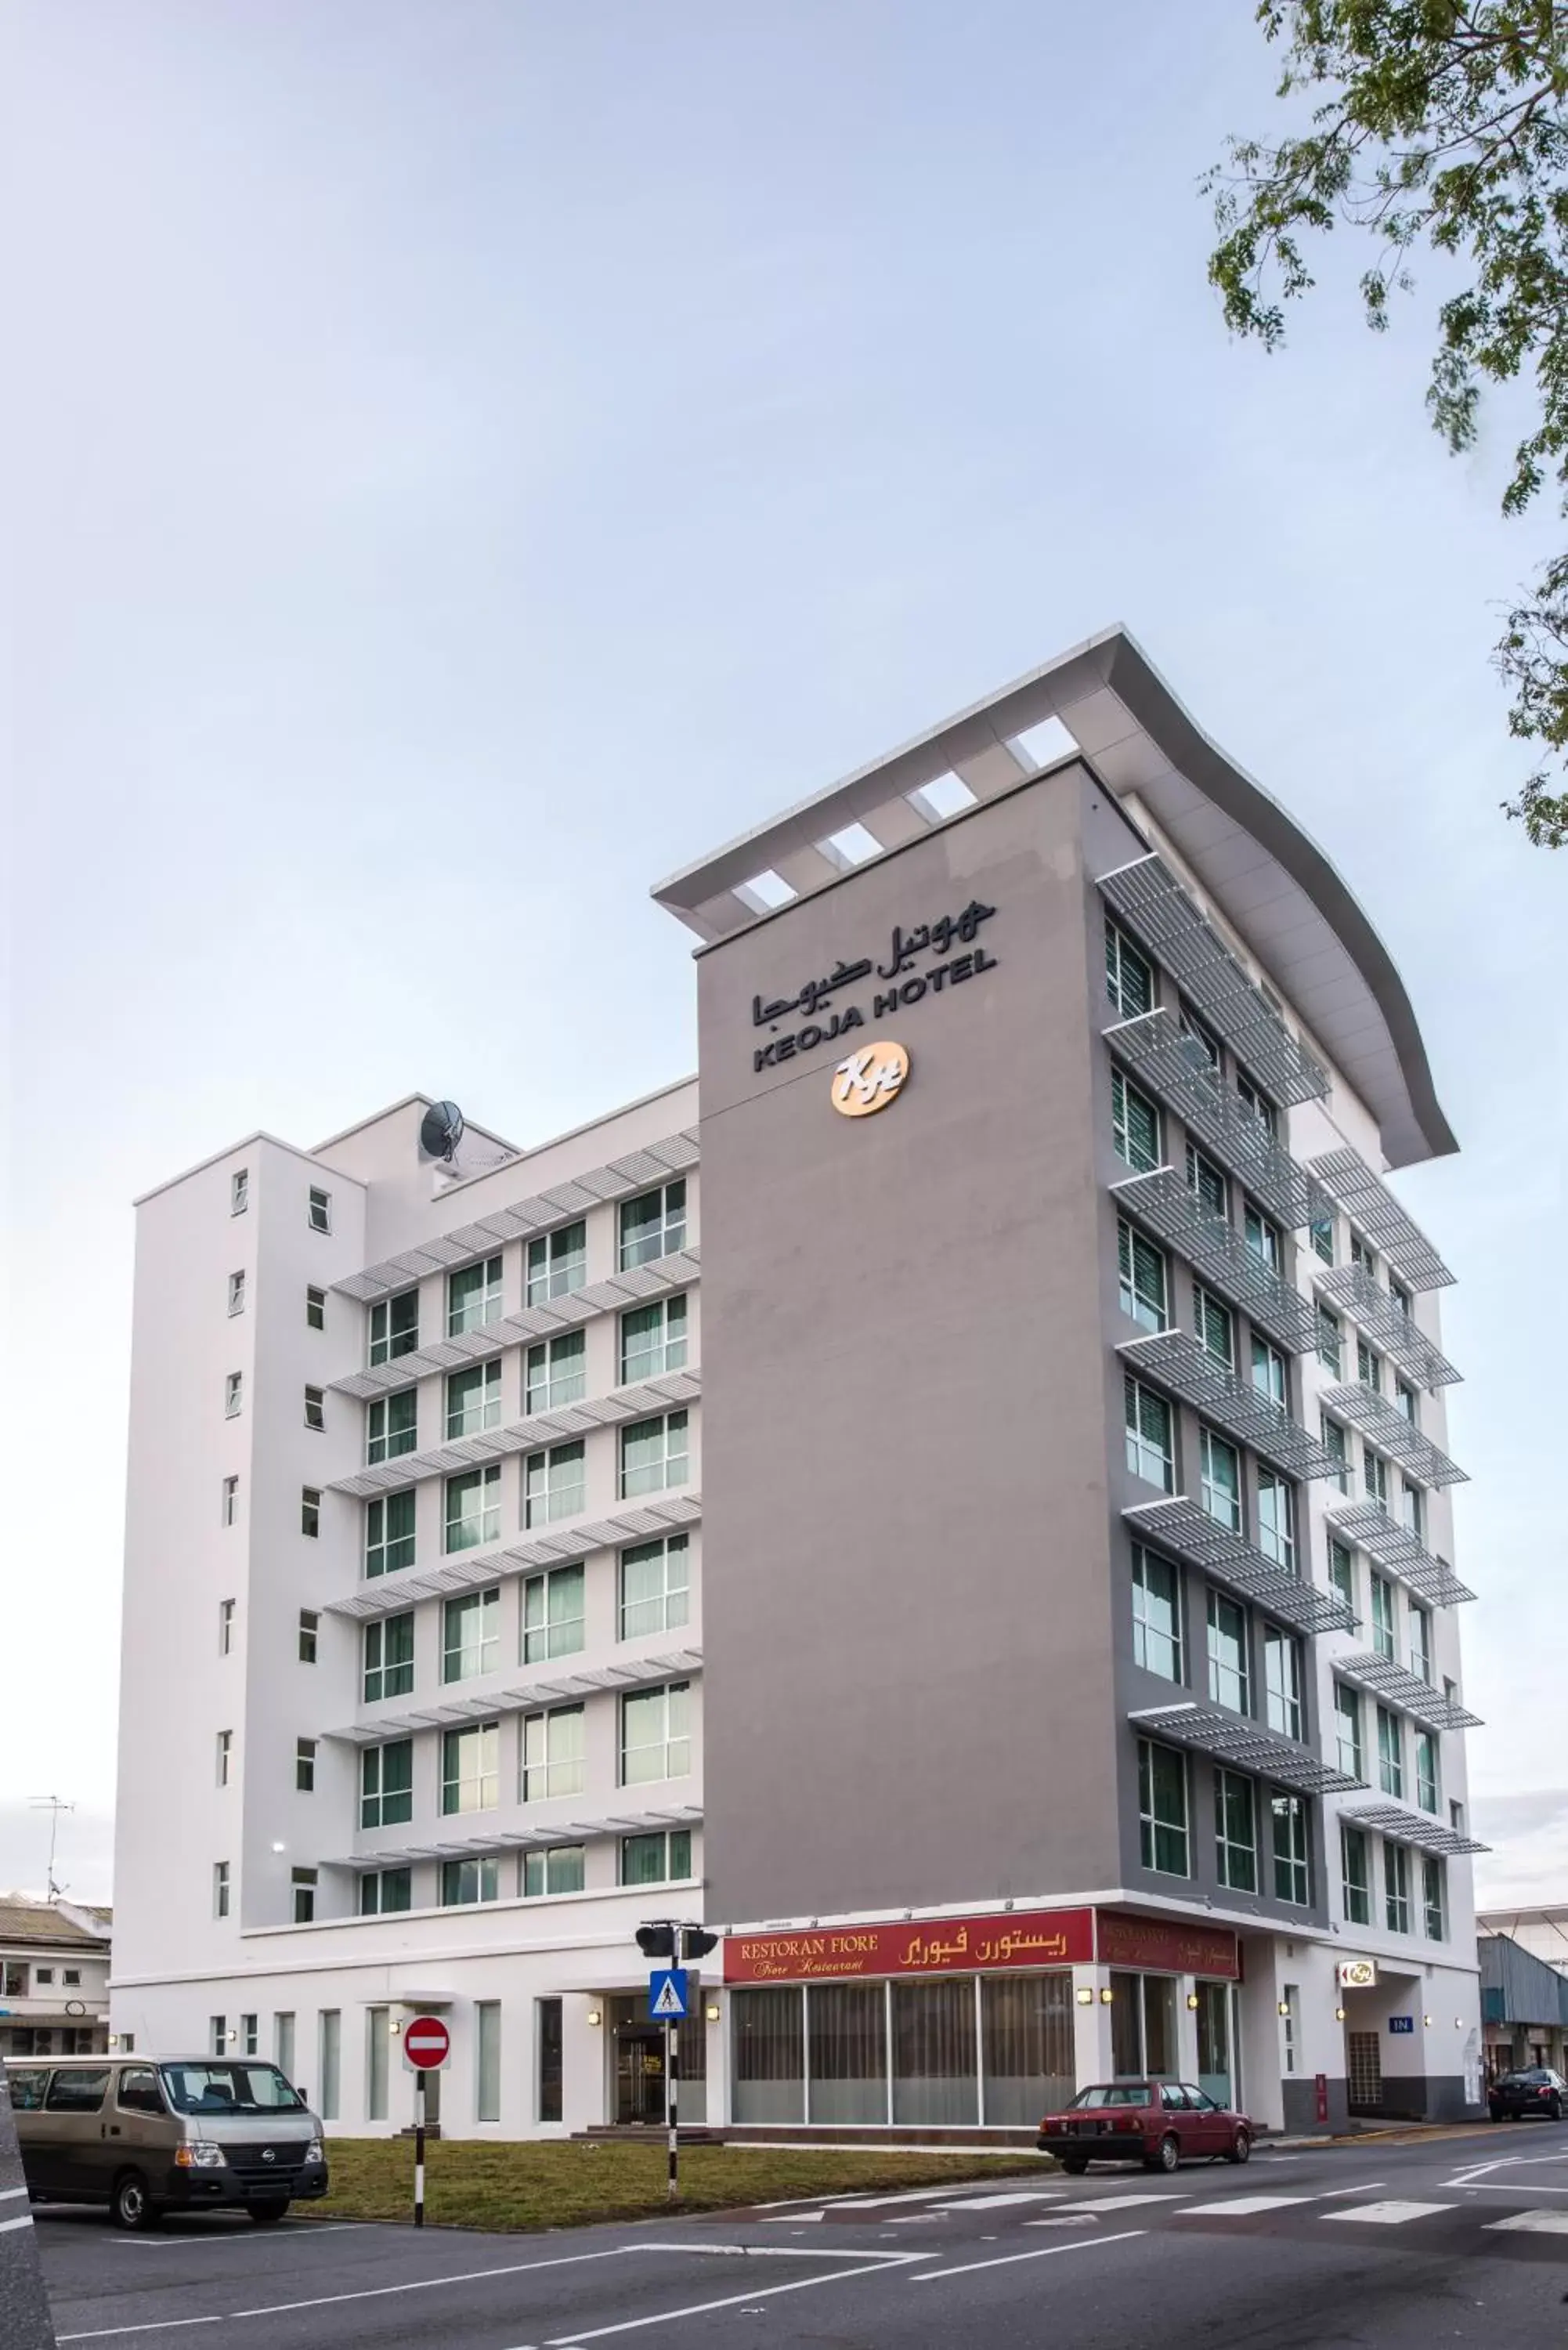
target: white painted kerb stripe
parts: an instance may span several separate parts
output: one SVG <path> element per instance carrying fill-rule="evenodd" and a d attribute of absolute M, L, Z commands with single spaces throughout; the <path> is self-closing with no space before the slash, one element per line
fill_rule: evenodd
<path fill-rule="evenodd" d="M 0 2221 L 0 2232 L 8 2232 L 30 2227 L 34 2224 L 32 2216 L 30 2212 L 23 2216 Z"/>
<path fill-rule="evenodd" d="M 0 2189 L 0 2200 L 13 2199 L 26 2196 L 28 2191 L 25 2184 Z"/>

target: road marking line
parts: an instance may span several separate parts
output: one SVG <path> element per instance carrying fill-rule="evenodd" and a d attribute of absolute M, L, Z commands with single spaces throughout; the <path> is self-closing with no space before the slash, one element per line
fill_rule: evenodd
<path fill-rule="evenodd" d="M 575 2345 L 692 2316 L 800 2291 L 848 2282 L 875 2273 L 872 2269 L 845 2269 L 824 2276 L 796 2280 L 789 2283 L 750 2290 L 701 2303 L 666 2310 L 599 2327 L 571 2332 L 547 2340 L 545 2350 L 575 2350 Z M 906 2264 L 925 2256 L 880 2253 L 850 2256 Z M 821 2258 L 825 2255 L 801 2253 L 794 2256 Z M 687 2247 L 663 2246 L 662 2250 L 683 2250 Z"/>
<path fill-rule="evenodd" d="M 254 2246 L 257 2241 L 254 2230 L 224 2228 L 218 2230 L 202 2229 L 187 2233 L 151 2235 L 127 2235 L 117 2231 L 104 2240 L 117 2249 L 140 2251 L 179 2251 L 212 2245 L 223 2247 Z M 270 2231 L 273 2236 L 307 2232 L 319 2235 L 366 2229 L 374 2222 L 313 2222 L 286 2220 Z"/>
<path fill-rule="evenodd" d="M 819 2252 L 815 2249 L 755 2245 L 741 2243 L 694 2241 L 665 2242 L 631 2243 L 618 2249 L 626 2251 L 655 2251 L 689 2255 L 718 2255 L 744 2259 L 770 2257 L 817 2261 L 826 2260 L 890 2263 L 899 2265 L 932 2257 L 869 2249 L 837 2247 Z"/>
<path fill-rule="evenodd" d="M 0 2189 L 0 2200 L 12 2199 L 26 2196 L 28 2192 L 26 2184 Z"/>
<path fill-rule="evenodd" d="M 957 2199 L 942 2208 L 965 2210 L 985 2210 L 1052 2199 L 1056 2190 L 1044 2189 L 992 2193 Z"/>
<path fill-rule="evenodd" d="M 1112 2211 L 1169 2200 L 1182 2199 L 1179 2191 L 1166 2190 L 1119 2194 L 1103 2198 L 1064 2203 L 1060 2207 L 1064 2211 L 1081 2212 Z"/>
<path fill-rule="evenodd" d="M 835 2208 L 844 2209 L 877 2207 L 887 2205 L 953 2199 L 954 2188 L 950 2186 L 914 2190 L 900 2190 L 881 2194 L 849 2195 L 836 2199 Z"/>
<path fill-rule="evenodd" d="M 1277 2195 L 1263 2194 L 1232 2199 L 1216 2197 L 1186 2208 L 1179 2216 L 1246 2216 L 1255 2213 L 1299 2205 L 1315 2199 L 1309 2195 L 1281 2194 Z"/>
<path fill-rule="evenodd" d="M 9 2220 L 0 2220 L 0 2232 L 10 2232 L 33 2226 L 33 2216 L 29 2213 L 24 2216 Z"/>
<path fill-rule="evenodd" d="M 1568 2160 L 1568 2151 L 1559 2151 L 1552 2154 L 1533 2158 L 1520 2156 L 1502 2158 L 1479 2165 L 1467 2167 L 1466 2170 L 1445 2182 L 1449 2186 L 1468 2186 L 1485 2178 L 1499 2168 L 1522 2167 L 1537 2167 L 1543 2164 Z"/>
<path fill-rule="evenodd" d="M 1332 2199 L 1361 2193 L 1367 2193 L 1385 2185 L 1384 2181 L 1366 2181 L 1354 2186 L 1323 2191 L 1316 2197 L 1306 2199 Z"/>
<path fill-rule="evenodd" d="M 1318 2215 L 1323 2219 L 1341 2222 L 1394 2226 L 1451 2211 L 1458 2207 L 1449 2203 L 1392 2199 L 1353 2209 L 1345 2209 L 1334 2213 Z"/>
<path fill-rule="evenodd" d="M 1072 2243 L 1033 2249 L 1027 2251 L 961 2265 L 924 2269 L 909 2282 L 943 2281 L 980 2271 L 1083 2249 L 1096 2248 L 1140 2237 L 1147 2230 L 1134 2230 L 1112 2235 L 1081 2239 Z"/>
<path fill-rule="evenodd" d="M 1552 2210 L 1524 2211 L 1488 2224 L 1483 2232 L 1508 2231 L 1536 2232 L 1550 2234 L 1568 2234 L 1568 2213 Z"/>

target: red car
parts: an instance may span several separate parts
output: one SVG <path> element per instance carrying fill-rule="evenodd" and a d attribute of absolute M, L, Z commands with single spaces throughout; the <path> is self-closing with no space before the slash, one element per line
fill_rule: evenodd
<path fill-rule="evenodd" d="M 1090 2161 L 1141 2161 L 1146 2168 L 1174 2171 L 1183 2158 L 1222 2158 L 1237 2164 L 1248 2161 L 1251 2148 L 1253 2130 L 1248 2117 L 1216 2102 L 1193 2085 L 1154 2082 L 1122 2083 L 1085 2087 L 1065 2109 L 1043 2118 L 1037 2143 L 1041 2150 L 1055 2156 L 1068 2174 L 1083 2174 Z"/>

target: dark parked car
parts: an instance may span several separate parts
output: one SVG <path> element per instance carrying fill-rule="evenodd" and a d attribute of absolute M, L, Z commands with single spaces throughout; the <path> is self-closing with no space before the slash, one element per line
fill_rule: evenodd
<path fill-rule="evenodd" d="M 1559 2121 L 1568 2108 L 1568 2081 L 1550 2067 L 1537 2066 L 1502 2074 L 1491 2083 L 1487 2092 L 1490 2115 L 1493 2122 L 1535 2116 Z"/>
<path fill-rule="evenodd" d="M 1081 2090 L 1067 2107 L 1043 2118 L 1037 2143 L 1041 2150 L 1054 2155 L 1068 2173 L 1081 2175 L 1091 2161 L 1141 2161 L 1147 2168 L 1174 2171 L 1183 2158 L 1221 2158 L 1242 2164 L 1250 2158 L 1253 2133 L 1248 2117 L 1220 2104 L 1190 2084 L 1147 2082 L 1092 2085 Z"/>

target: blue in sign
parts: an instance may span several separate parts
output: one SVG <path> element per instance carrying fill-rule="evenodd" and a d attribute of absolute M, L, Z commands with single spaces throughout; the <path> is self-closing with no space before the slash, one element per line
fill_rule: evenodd
<path fill-rule="evenodd" d="M 1388 2028 L 1392 2034 L 1412 2034 L 1414 2031 L 1414 2019 L 1412 2015 L 1392 2015 L 1389 2019 Z"/>
<path fill-rule="evenodd" d="M 683 1968 L 650 1970 L 649 1983 L 649 2013 L 656 2021 L 682 2021 L 688 2016 L 688 1971 Z"/>

